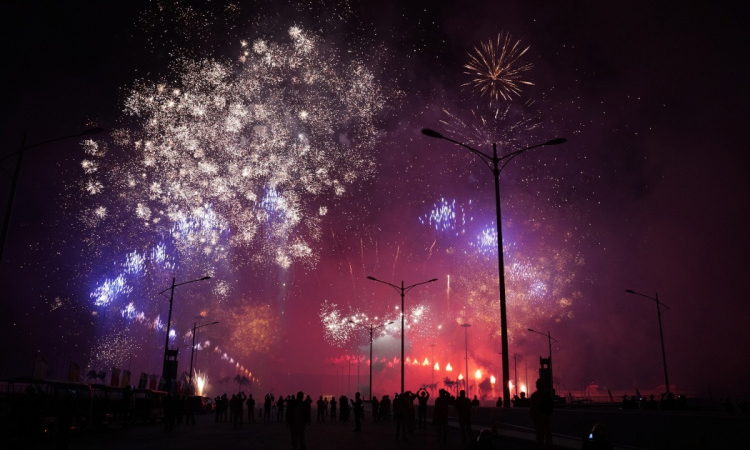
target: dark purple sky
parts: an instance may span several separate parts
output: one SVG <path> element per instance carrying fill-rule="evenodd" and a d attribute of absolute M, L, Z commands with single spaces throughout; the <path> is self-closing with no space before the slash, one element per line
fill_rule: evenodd
<path fill-rule="evenodd" d="M 460 85 L 467 81 L 462 68 L 472 48 L 504 31 L 531 48 L 524 58 L 534 64 L 523 99 L 534 100 L 539 128 L 511 136 L 516 149 L 562 136 L 569 140 L 564 146 L 536 150 L 514 160 L 502 174 L 506 267 L 526 264 L 539 280 L 524 278 L 510 287 L 511 348 L 533 370 L 538 355 L 547 355 L 546 339 L 525 331 L 526 327 L 548 332 L 560 342 L 553 347 L 558 387 L 576 392 L 591 383 L 616 389 L 656 389 L 664 380 L 654 302 L 624 293 L 627 288 L 658 298 L 671 308 L 662 315 L 669 375 L 673 391 L 708 395 L 747 395 L 749 342 L 744 324 L 750 315 L 745 285 L 750 223 L 745 207 L 749 193 L 750 161 L 743 133 L 748 95 L 743 69 L 749 40 L 740 7 L 706 2 L 419 2 L 335 3 L 328 9 L 304 1 L 289 9 L 243 1 L 240 10 L 222 9 L 213 2 L 182 2 L 215 20 L 205 27 L 185 26 L 147 0 L 118 7 L 78 0 L 63 7 L 39 2 L 0 6 L 3 92 L 0 155 L 17 151 L 25 131 L 28 146 L 97 125 L 110 131 L 123 126 L 123 102 L 136 79 L 157 80 L 170 74 L 169 65 L 177 54 L 234 58 L 239 38 L 271 37 L 274 27 L 296 24 L 319 34 L 331 48 L 356 50 L 366 56 L 382 84 L 400 90 L 379 122 L 376 142 L 369 154 L 376 166 L 373 176 L 356 184 L 345 197 L 332 201 L 312 247 L 319 260 L 315 265 L 296 264 L 284 271 L 270 263 L 244 264 L 250 258 L 238 250 L 222 273 L 234 291 L 224 302 L 205 309 L 199 303 L 214 294 L 207 286 L 178 292 L 190 300 L 190 313 L 176 311 L 183 330 L 196 321 L 222 320 L 208 335 L 228 350 L 247 309 L 257 318 L 262 307 L 274 326 L 251 336 L 269 346 L 237 345 L 233 353 L 271 388 L 297 389 L 270 381 L 274 374 L 331 374 L 344 367 L 333 362 L 358 348 L 366 352 L 366 338 L 339 349 L 326 340 L 318 314 L 324 300 L 381 315 L 399 303 L 396 292 L 366 280 L 367 274 L 391 282 L 409 284 L 436 277 L 439 282 L 408 294 L 431 308 L 431 325 L 407 335 L 409 356 L 431 358 L 429 343 L 437 343 L 436 360 L 463 366 L 463 334 L 455 319 L 471 321 L 469 362 L 499 375 L 499 343 L 491 317 L 480 306 L 496 297 L 496 259 L 471 255 L 473 224 L 451 238 L 418 223 L 442 197 L 455 201 L 478 223 L 493 225 L 494 205 L 491 173 L 463 149 L 421 135 L 422 127 L 446 131 L 444 108 L 470 123 L 470 110 L 489 103 Z M 149 239 L 125 222 L 117 234 L 101 233 L 95 253 L 83 241 L 92 234 L 75 217 L 88 206 L 76 192 L 81 181 L 82 147 L 73 139 L 27 151 L 0 272 L 4 352 L 0 360 L 0 377 L 29 374 L 37 351 L 60 372 L 70 359 L 86 364 L 112 324 L 140 335 L 142 326 L 122 324 L 93 307 L 89 294 L 106 273 L 131 246 Z M 133 360 L 133 371 L 158 372 L 164 334 L 141 338 L 137 353 L 157 355 Z M 15 158 L 3 159 L 0 196 L 5 209 Z M 391 359 L 397 354 L 398 333 L 378 340 L 376 348 Z M 171 284 L 168 273 L 137 292 L 152 295 Z M 378 366 L 385 389 L 397 382 L 397 370 Z M 429 371 L 407 372 L 409 383 L 429 383 Z M 166 21 L 149 29 L 141 19 L 144 11 Z M 207 372 L 215 380 L 231 374 L 214 362 Z M 130 157 L 133 151 L 112 146 L 113 159 Z M 201 273 L 176 273 L 178 281 L 199 277 Z"/>

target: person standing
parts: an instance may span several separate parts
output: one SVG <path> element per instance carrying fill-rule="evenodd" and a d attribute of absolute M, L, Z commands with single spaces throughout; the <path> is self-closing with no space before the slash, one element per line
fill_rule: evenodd
<path fill-rule="evenodd" d="M 455 402 L 456 410 L 457 408 L 460 432 L 464 443 L 470 442 L 471 438 L 471 401 L 465 396 L 465 390 L 461 390 L 458 397 Z"/>
<path fill-rule="evenodd" d="M 291 430 L 292 450 L 306 450 L 305 437 L 305 428 L 307 424 L 306 407 L 304 399 L 304 393 L 299 391 L 295 399 L 289 399 L 286 408 L 287 412 L 286 415 L 287 423 Z"/>
<path fill-rule="evenodd" d="M 331 421 L 335 421 L 337 417 L 337 402 L 335 396 L 333 396 L 330 401 L 331 413 Z"/>
<path fill-rule="evenodd" d="M 371 402 L 372 413 L 373 417 L 373 421 L 375 422 L 379 421 L 380 413 L 380 403 L 377 397 L 372 397 Z"/>
<path fill-rule="evenodd" d="M 355 428 L 353 431 L 357 432 L 361 432 L 361 423 L 364 410 L 363 403 L 360 392 L 355 392 L 355 399 L 351 400 L 352 406 L 354 411 Z"/>
<path fill-rule="evenodd" d="M 530 413 L 536 434 L 536 440 L 540 447 L 552 448 L 551 417 L 554 406 L 554 401 L 549 383 L 545 383 L 541 378 L 536 381 L 536 391 L 530 396 Z"/>
<path fill-rule="evenodd" d="M 447 443 L 448 417 L 448 412 L 450 400 L 448 392 L 440 388 L 438 397 L 436 398 L 433 413 L 433 420 L 437 428 L 438 442 L 443 443 Z"/>
<path fill-rule="evenodd" d="M 248 422 L 251 423 L 249 422 L 255 423 L 255 419 L 254 408 L 256 403 L 254 398 L 253 398 L 252 394 L 249 394 L 247 399 L 246 402 L 248 413 Z"/>
<path fill-rule="evenodd" d="M 271 393 L 265 395 L 264 402 L 264 411 L 263 422 L 270 422 L 271 418 L 271 413 L 272 403 L 275 401 Z"/>
<path fill-rule="evenodd" d="M 417 398 L 419 403 L 418 406 L 418 413 L 419 417 L 418 424 L 418 428 L 422 429 L 426 429 L 427 405 L 430 394 L 424 388 L 420 388 L 417 392 L 418 396 Z"/>
<path fill-rule="evenodd" d="M 407 441 L 407 426 L 405 414 L 407 406 L 406 401 L 406 393 L 396 394 L 395 393 L 393 401 L 393 417 L 396 424 L 396 433 L 395 437 L 397 442 L 399 439 L 399 435 L 402 435 L 403 441 Z"/>
<path fill-rule="evenodd" d="M 317 422 L 324 422 L 325 420 L 325 402 L 322 396 L 323 395 L 321 395 L 316 403 L 317 409 Z"/>

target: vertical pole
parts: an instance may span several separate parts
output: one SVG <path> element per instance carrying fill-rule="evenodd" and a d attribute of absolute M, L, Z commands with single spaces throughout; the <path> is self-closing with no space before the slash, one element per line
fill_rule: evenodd
<path fill-rule="evenodd" d="M 554 380 L 553 365 L 552 358 L 551 333 L 548 329 L 549 356 L 549 363 L 550 379 L 552 390 L 553 395 L 555 391 L 554 386 Z"/>
<path fill-rule="evenodd" d="M 501 343 L 503 379 L 503 404 L 504 408 L 510 408 L 510 390 L 509 385 L 510 377 L 509 373 L 508 344 L 506 310 L 506 299 L 504 269 L 504 263 L 501 216 L 500 183 L 499 177 L 500 173 L 499 162 L 496 143 L 493 143 L 493 170 L 495 185 L 496 215 L 497 227 L 498 264 L 499 282 L 501 325 Z"/>
<path fill-rule="evenodd" d="M 13 206 L 18 183 L 20 177 L 20 173 L 24 151 L 26 147 L 26 132 L 24 132 L 16 160 L 14 172 L 11 178 L 11 187 L 5 213 L 2 230 L 2 234 L 0 236 L 0 265 L 2 265 L 4 249 L 6 242 L 9 229 Z"/>
<path fill-rule="evenodd" d="M 470 395 L 468 382 L 470 377 L 469 375 L 468 368 L 468 324 L 462 324 L 464 325 L 465 333 L 465 366 L 466 374 L 464 378 L 465 382 L 466 393 L 468 397 Z"/>
<path fill-rule="evenodd" d="M 195 337 L 197 325 L 197 322 L 194 322 L 193 332 L 192 336 L 191 357 L 190 367 L 189 378 L 189 389 L 192 389 L 193 383 L 193 362 L 195 343 Z"/>
<path fill-rule="evenodd" d="M 666 392 L 668 393 L 670 392 L 670 388 L 668 376 L 667 366 L 662 326 L 661 315 L 662 311 L 661 309 L 661 305 L 658 298 L 658 293 L 655 294 L 655 300 L 657 308 L 659 327 L 661 343 L 663 362 L 665 381 Z"/>
<path fill-rule="evenodd" d="M 436 344 L 432 343 L 434 344 L 431 344 L 432 352 L 432 378 L 431 383 L 434 387 L 435 384 L 434 379 L 435 370 L 435 366 L 437 363 L 434 358 L 434 348 Z"/>
<path fill-rule="evenodd" d="M 401 287 L 400 292 L 401 290 L 401 388 L 400 393 L 405 392 L 405 362 L 404 358 L 405 356 L 405 320 L 404 301 L 405 293 L 404 282 L 402 279 Z"/>
<path fill-rule="evenodd" d="M 373 350 L 373 326 L 371 323 L 370 328 L 370 351 L 369 374 L 369 399 L 372 400 L 372 382 Z"/>
<path fill-rule="evenodd" d="M 167 355 L 169 339 L 173 301 L 175 286 L 175 277 L 173 277 L 171 288 L 169 308 L 168 319 L 166 333 L 163 366 L 163 372 L 162 377 L 166 379 L 167 377 Z M 170 393 L 171 391 L 171 385 L 170 387 Z"/>

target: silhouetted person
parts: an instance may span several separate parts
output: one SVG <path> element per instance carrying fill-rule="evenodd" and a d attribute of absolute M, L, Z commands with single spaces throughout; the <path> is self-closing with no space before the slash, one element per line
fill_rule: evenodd
<path fill-rule="evenodd" d="M 349 417 L 349 399 L 345 395 L 341 395 L 339 399 L 339 406 L 340 412 L 339 417 L 341 422 L 347 422 Z"/>
<path fill-rule="evenodd" d="M 498 397 L 496 404 L 496 407 L 501 408 L 499 407 L 503 407 L 503 397 Z"/>
<path fill-rule="evenodd" d="M 406 407 L 404 411 L 407 428 L 410 434 L 413 434 L 416 428 L 416 409 L 414 405 L 414 401 L 417 397 L 417 395 L 410 391 L 406 391 Z"/>
<path fill-rule="evenodd" d="M 216 422 L 220 422 L 221 418 L 221 396 L 217 396 L 214 400 L 214 406 L 215 420 Z"/>
<path fill-rule="evenodd" d="M 186 426 L 195 425 L 195 416 L 196 402 L 200 401 L 200 397 L 196 397 L 186 396 L 185 420 Z"/>
<path fill-rule="evenodd" d="M 455 400 L 455 406 L 457 410 L 460 431 L 462 438 L 462 442 L 466 443 L 470 441 L 471 437 L 471 407 L 472 409 L 471 401 L 466 396 L 465 390 L 461 390 L 459 393 L 459 397 Z"/>
<path fill-rule="evenodd" d="M 238 401 L 237 394 L 232 394 L 231 398 L 229 401 L 229 422 L 232 423 L 234 429 L 237 427 L 236 414 Z"/>
<path fill-rule="evenodd" d="M 223 394 L 221 399 L 222 417 L 223 422 L 228 422 L 229 400 L 229 399 L 226 394 Z"/>
<path fill-rule="evenodd" d="M 371 400 L 371 404 L 373 419 L 374 423 L 378 421 L 380 417 L 380 402 L 377 397 L 373 397 Z"/>
<path fill-rule="evenodd" d="M 381 418 L 389 422 L 391 418 L 391 407 L 392 403 L 390 397 L 386 394 L 381 400 Z"/>
<path fill-rule="evenodd" d="M 330 400 L 331 416 L 331 420 L 334 422 L 337 417 L 337 402 L 335 397 L 332 397 L 331 402 Z"/>
<path fill-rule="evenodd" d="M 124 423 L 124 428 L 128 428 L 133 418 L 134 406 L 133 386 L 127 385 L 123 391 L 122 415 Z"/>
<path fill-rule="evenodd" d="M 355 392 L 355 399 L 351 400 L 354 416 L 355 423 L 355 427 L 354 432 L 361 432 L 361 423 L 363 416 L 364 411 L 364 407 L 360 392 Z"/>
<path fill-rule="evenodd" d="M 325 420 L 325 403 L 322 396 L 319 396 L 319 400 L 316 402 L 317 410 L 317 422 L 324 422 Z"/>
<path fill-rule="evenodd" d="M 235 419 L 241 429 L 244 419 L 244 406 L 246 398 L 244 392 L 240 392 L 237 396 L 237 403 L 235 415 Z"/>
<path fill-rule="evenodd" d="M 295 399 L 288 400 L 288 404 L 286 405 L 287 413 L 286 415 L 288 424 L 291 430 L 292 448 L 294 450 L 306 450 L 305 437 L 305 429 L 307 422 L 305 401 L 303 392 L 299 391 Z"/>
<path fill-rule="evenodd" d="M 277 422 L 282 422 L 284 419 L 284 413 L 285 401 L 283 397 L 284 396 L 279 395 L 279 397 L 276 403 L 277 409 Z"/>
<path fill-rule="evenodd" d="M 450 398 L 448 392 L 443 389 L 440 389 L 434 405 L 433 414 L 433 421 L 437 428 L 437 441 L 443 443 L 447 443 L 448 418 Z"/>
<path fill-rule="evenodd" d="M 274 401 L 273 395 L 269 393 L 265 395 L 264 402 L 264 411 L 263 422 L 270 422 L 271 418 L 271 412 L 272 404 Z"/>
<path fill-rule="evenodd" d="M 252 395 L 253 394 L 249 394 L 247 399 L 246 402 L 248 414 L 248 423 L 255 423 L 255 419 L 254 410 L 256 402 Z"/>
<path fill-rule="evenodd" d="M 420 429 L 426 429 L 427 417 L 427 413 L 428 399 L 430 398 L 430 394 L 423 388 L 420 388 L 417 392 L 418 397 L 417 398 L 419 403 L 418 410 L 418 424 Z"/>
<path fill-rule="evenodd" d="M 478 408 L 480 405 L 481 404 L 479 398 L 478 400 L 477 396 L 476 394 L 471 402 L 471 406 L 474 408 Z"/>
<path fill-rule="evenodd" d="M 395 393 L 393 401 L 393 417 L 396 424 L 396 433 L 395 437 L 398 442 L 399 434 L 401 434 L 404 441 L 407 441 L 406 419 L 405 415 L 407 406 L 406 401 L 406 393 L 396 394 Z"/>
<path fill-rule="evenodd" d="M 519 397 L 516 402 L 513 406 L 516 407 L 529 407 L 530 405 L 529 399 L 526 397 L 526 393 L 525 392 L 521 392 Z"/>
<path fill-rule="evenodd" d="M 538 444 L 545 447 L 552 447 L 551 418 L 554 406 L 554 400 L 551 392 L 551 388 L 541 379 L 537 379 L 536 384 L 537 390 L 531 395 L 530 402 L 530 412 L 536 433 L 536 439 Z"/>
<path fill-rule="evenodd" d="M 186 406 L 186 395 L 176 395 L 173 397 L 175 404 L 175 410 L 176 424 L 181 425 L 183 421 L 183 418 Z"/>
<path fill-rule="evenodd" d="M 311 410 L 312 400 L 308 394 L 305 398 L 304 403 L 305 408 L 304 409 L 306 421 L 308 425 L 311 424 Z"/>

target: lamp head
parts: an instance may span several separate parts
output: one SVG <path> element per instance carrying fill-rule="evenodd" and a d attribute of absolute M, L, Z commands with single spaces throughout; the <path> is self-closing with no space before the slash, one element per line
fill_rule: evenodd
<path fill-rule="evenodd" d="M 626 293 L 635 294 L 635 291 L 628 289 L 627 288 Z"/>
<path fill-rule="evenodd" d="M 563 143 L 567 142 L 567 139 L 563 138 L 557 138 L 549 141 L 544 144 L 548 146 L 555 145 L 563 144 Z"/>
<path fill-rule="evenodd" d="M 439 139 L 443 139 L 445 137 L 444 136 L 437 132 L 431 129 L 430 129 L 425 128 L 420 131 L 426 136 Z"/>
<path fill-rule="evenodd" d="M 370 280 L 378 281 L 377 279 L 371 276 L 367 276 L 366 278 Z"/>
<path fill-rule="evenodd" d="M 535 332 L 533 329 L 529 328 L 526 330 L 533 332 Z"/>
<path fill-rule="evenodd" d="M 211 276 L 206 276 L 202 278 L 201 277 L 200 281 L 207 280 L 211 279 Z"/>
<path fill-rule="evenodd" d="M 437 280 L 439 279 L 435 278 L 430 280 L 427 282 L 432 282 L 439 281 Z"/>

